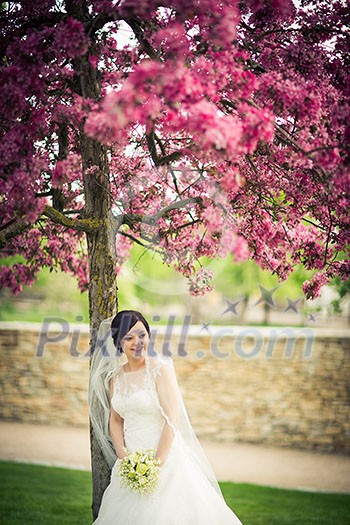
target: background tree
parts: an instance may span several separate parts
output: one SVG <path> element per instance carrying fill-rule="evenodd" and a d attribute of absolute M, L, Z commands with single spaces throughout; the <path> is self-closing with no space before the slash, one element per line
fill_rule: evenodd
<path fill-rule="evenodd" d="M 58 267 L 77 276 L 81 289 L 88 288 L 92 349 L 100 320 L 115 313 L 117 306 L 116 272 L 135 242 L 159 252 L 166 264 L 172 264 L 189 279 L 190 292 L 197 295 L 210 289 L 210 272 L 195 267 L 199 258 L 234 254 L 237 260 L 250 257 L 283 280 L 298 262 L 318 273 L 303 286 L 307 296 L 315 296 L 331 276 L 348 274 L 349 217 L 348 212 L 349 113 L 347 68 L 349 36 L 346 3 L 302 0 L 298 8 L 289 0 L 230 1 L 86 0 L 3 2 L 1 13 L 1 142 L 0 147 L 1 229 L 0 246 L 4 257 L 21 254 L 23 261 L 1 267 L 0 283 L 18 293 L 22 283 L 30 284 L 41 267 Z M 94 487 L 93 513 L 95 517 L 109 474 L 92 435 L 92 456 Z"/>

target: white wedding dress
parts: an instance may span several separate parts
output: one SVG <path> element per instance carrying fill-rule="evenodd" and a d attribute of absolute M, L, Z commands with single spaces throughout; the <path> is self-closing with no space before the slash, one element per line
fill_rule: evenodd
<path fill-rule="evenodd" d="M 176 432 L 171 448 L 166 459 L 160 469 L 160 475 L 156 491 L 150 495 L 135 493 L 128 488 L 121 486 L 118 471 L 120 460 L 116 460 L 111 472 L 110 483 L 106 489 L 102 501 L 98 518 L 93 525 L 242 525 L 240 520 L 227 505 L 221 493 L 216 490 L 196 463 L 180 432 Z M 113 408 L 124 420 L 124 431 L 125 445 L 129 451 L 151 448 L 157 449 L 165 418 L 160 408 L 157 390 L 154 384 L 143 381 L 143 370 L 135 372 L 123 372 L 124 380 L 124 389 L 115 386 L 112 401 Z"/>

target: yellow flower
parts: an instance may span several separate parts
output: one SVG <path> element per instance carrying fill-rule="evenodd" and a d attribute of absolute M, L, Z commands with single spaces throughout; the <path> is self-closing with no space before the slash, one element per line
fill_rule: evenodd
<path fill-rule="evenodd" d="M 145 473 L 147 470 L 147 465 L 144 463 L 139 463 L 136 468 L 137 473 L 141 475 L 145 474 Z"/>

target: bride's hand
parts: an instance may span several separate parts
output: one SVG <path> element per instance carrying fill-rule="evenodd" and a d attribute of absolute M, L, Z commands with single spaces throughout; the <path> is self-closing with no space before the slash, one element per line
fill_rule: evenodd
<path fill-rule="evenodd" d="M 165 460 L 164 460 L 157 456 L 155 456 L 155 459 L 159 462 L 159 466 L 162 466 L 163 465 Z"/>
<path fill-rule="evenodd" d="M 123 449 L 121 453 L 120 454 L 119 456 L 117 453 L 117 459 L 121 460 L 127 456 L 128 456 L 129 452 L 127 448 L 125 447 L 123 447 Z"/>

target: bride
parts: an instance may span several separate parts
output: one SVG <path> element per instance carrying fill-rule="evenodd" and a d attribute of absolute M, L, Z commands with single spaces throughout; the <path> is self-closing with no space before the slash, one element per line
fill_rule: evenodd
<path fill-rule="evenodd" d="M 103 495 L 99 514 L 93 525 L 111 525 L 118 523 L 125 525 L 242 525 L 238 518 L 226 504 L 215 476 L 191 425 L 179 388 L 172 360 L 151 350 L 149 325 L 141 313 L 133 310 L 122 310 L 112 319 L 105 320 L 101 324 L 92 361 L 89 394 L 90 415 L 93 431 L 111 470 L 110 482 Z M 133 491 L 122 483 L 119 471 L 120 462 L 127 454 L 144 449 L 153 449 L 160 465 L 156 490 L 151 494 L 142 494 Z"/>

